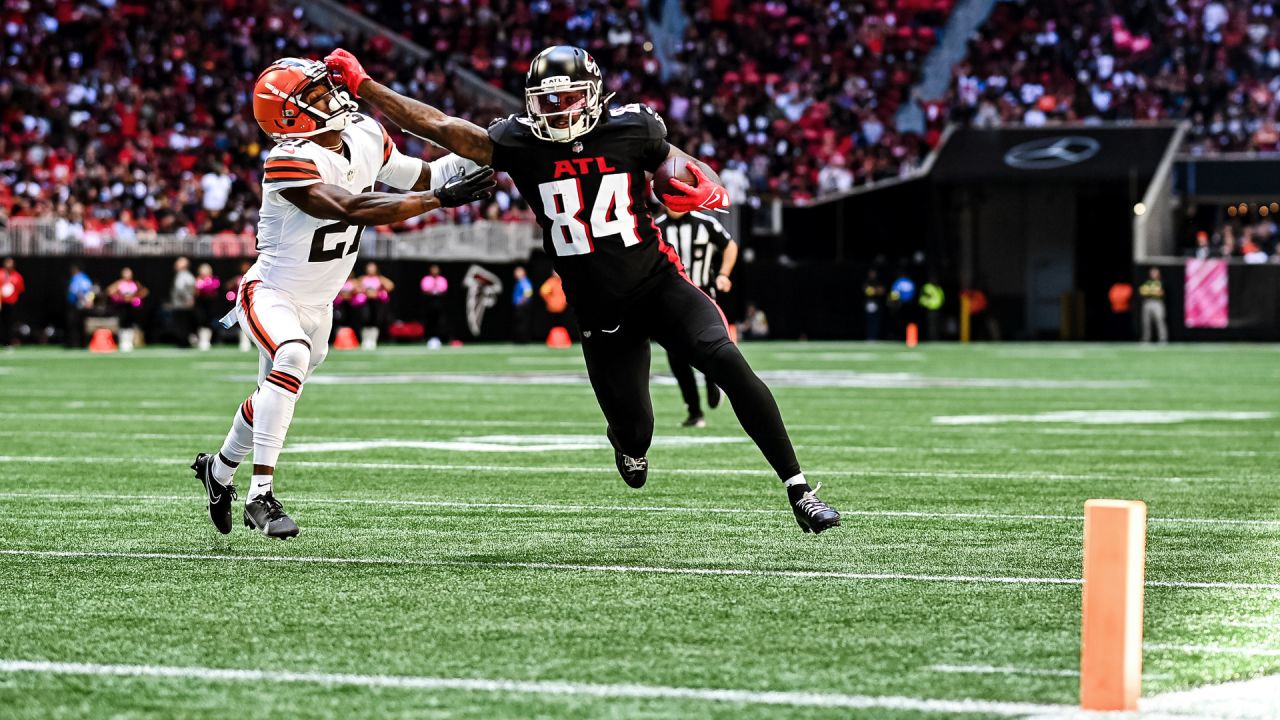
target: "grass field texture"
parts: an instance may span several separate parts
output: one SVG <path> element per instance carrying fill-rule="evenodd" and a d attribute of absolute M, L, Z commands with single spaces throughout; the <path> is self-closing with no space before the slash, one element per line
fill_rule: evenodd
<path fill-rule="evenodd" d="M 1144 696 L 1280 672 L 1280 353 L 1272 346 L 989 345 L 900 347 L 825 343 L 762 343 L 743 347 L 778 398 L 809 480 L 823 482 L 822 497 L 845 513 L 843 526 L 819 537 L 799 533 L 778 483 L 727 407 L 708 412 L 708 429 L 682 430 L 683 406 L 657 355 L 653 391 L 657 426 L 648 487 L 632 491 L 618 479 L 579 351 L 485 346 L 437 351 L 413 348 L 331 354 L 300 399 L 275 489 L 303 531 L 291 542 L 269 540 L 238 526 L 228 537 L 215 534 L 188 466 L 198 451 L 213 452 L 256 375 L 256 358 L 226 349 L 203 354 L 160 349 L 107 357 L 38 349 L 0 355 L 0 718 L 158 717 L 759 717 L 1044 717 L 1065 715 L 1077 700 L 1082 506 L 1092 496 L 1145 500 L 1150 509 Z"/>

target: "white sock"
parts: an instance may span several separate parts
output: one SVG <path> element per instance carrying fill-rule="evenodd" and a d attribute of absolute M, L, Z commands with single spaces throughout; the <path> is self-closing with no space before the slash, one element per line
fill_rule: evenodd
<path fill-rule="evenodd" d="M 215 481 L 224 486 L 229 486 L 233 484 L 235 473 L 239 463 L 235 466 L 230 465 L 224 462 L 222 454 L 219 453 L 214 456 L 212 463 L 211 473 Z"/>
<path fill-rule="evenodd" d="M 783 482 L 784 486 L 788 488 L 799 485 L 807 485 L 807 481 L 802 472 L 788 479 Z"/>
<path fill-rule="evenodd" d="M 243 462 L 253 448 L 253 428 L 250 421 L 253 416 L 253 402 L 257 392 L 247 398 L 237 410 L 230 429 L 213 465 L 213 477 L 221 484 L 230 485 L 234 480 L 235 467 L 223 462 L 222 458 L 237 464 Z"/>
<path fill-rule="evenodd" d="M 203 351 L 211 349 L 212 330 L 209 328 L 200 328 L 198 331 L 198 349 Z"/>
<path fill-rule="evenodd" d="M 272 492 L 273 475 L 263 475 L 253 474 L 252 483 L 247 498 L 250 503 L 256 498 Z"/>
<path fill-rule="evenodd" d="M 248 335 L 242 328 L 239 333 L 239 348 L 241 352 L 248 352 L 251 348 L 250 340 Z"/>
<path fill-rule="evenodd" d="M 272 466 L 276 465 L 290 425 L 296 403 L 297 396 L 291 393 L 269 389 L 265 388 L 259 393 L 253 432 L 253 451 L 255 464 Z"/>

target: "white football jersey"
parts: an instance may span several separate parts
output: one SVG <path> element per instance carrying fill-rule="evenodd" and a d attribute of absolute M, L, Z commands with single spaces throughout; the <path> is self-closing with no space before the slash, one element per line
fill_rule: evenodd
<path fill-rule="evenodd" d="M 420 177 L 422 161 L 402 155 L 378 122 L 358 113 L 352 124 L 342 131 L 346 154 L 334 153 L 307 139 L 292 139 L 277 144 L 270 152 L 264 166 L 263 193 L 257 236 L 258 259 L 243 279 L 261 281 L 264 286 L 284 293 L 301 305 L 323 305 L 333 302 L 356 262 L 363 227 L 309 216 L 282 196 L 280 190 L 320 183 L 335 185 L 353 194 L 373 191 L 376 181 L 401 189 L 410 189 Z"/>

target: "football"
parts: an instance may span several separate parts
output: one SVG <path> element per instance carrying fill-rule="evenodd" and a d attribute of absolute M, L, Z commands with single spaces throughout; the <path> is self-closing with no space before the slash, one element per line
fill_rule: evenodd
<path fill-rule="evenodd" d="M 692 186 L 696 184 L 696 179 L 688 167 L 688 160 L 680 155 L 666 159 L 655 172 L 652 179 L 653 192 L 661 203 L 663 195 L 680 194 L 671 187 L 671 179 L 677 179 Z"/>

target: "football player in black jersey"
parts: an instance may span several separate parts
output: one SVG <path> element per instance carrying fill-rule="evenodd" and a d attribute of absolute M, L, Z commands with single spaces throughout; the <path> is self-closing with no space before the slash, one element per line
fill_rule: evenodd
<path fill-rule="evenodd" d="M 654 111 L 638 103 L 609 109 L 599 68 L 589 53 L 573 46 L 552 46 L 533 59 L 526 80 L 526 113 L 497 120 L 485 129 L 398 94 L 370 78 L 353 55 L 340 49 L 325 58 L 332 74 L 354 94 L 372 104 L 403 129 L 426 138 L 459 155 L 508 174 L 533 209 L 543 230 L 544 243 L 582 328 L 583 350 L 591 383 L 604 414 L 618 469 L 627 484 L 638 489 L 646 482 L 654 420 L 649 392 L 650 339 L 682 357 L 716 383 L 731 400 L 739 420 L 785 485 L 797 522 L 805 532 L 821 532 L 840 523 L 840 514 L 817 497 L 804 478 L 773 395 L 751 369 L 729 336 L 726 322 L 717 305 L 688 279 L 676 251 L 663 239 L 648 206 L 649 176 L 669 157 L 684 157 L 696 183 L 671 182 L 676 193 L 661 198 L 666 207 L 680 212 L 723 209 L 730 201 L 714 170 L 666 142 L 664 123 Z"/>
<path fill-rule="evenodd" d="M 675 248 L 691 281 L 715 301 L 717 292 L 729 292 L 732 286 L 731 275 L 738 256 L 738 245 L 721 223 L 710 214 L 696 211 L 684 213 L 669 210 L 654 219 L 665 240 Z M 701 408 L 699 392 L 693 369 L 686 360 L 668 350 L 668 358 L 672 373 L 676 379 L 689 414 L 682 427 L 705 427 L 706 423 Z M 718 386 L 707 380 L 707 403 L 712 410 L 718 406 L 720 398 Z"/>

